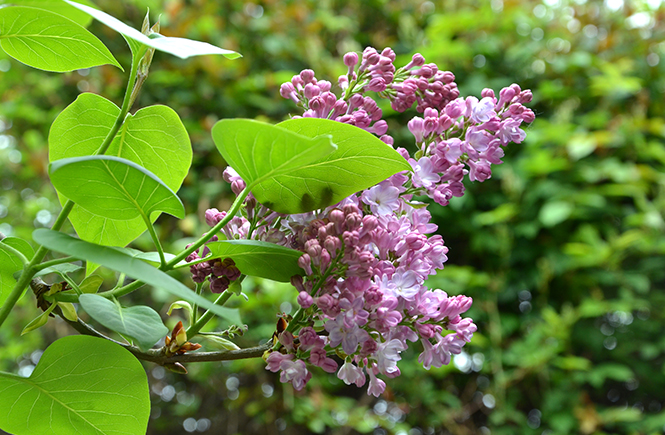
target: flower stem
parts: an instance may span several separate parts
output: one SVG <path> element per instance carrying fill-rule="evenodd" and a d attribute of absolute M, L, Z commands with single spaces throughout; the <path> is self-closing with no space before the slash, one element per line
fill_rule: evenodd
<path fill-rule="evenodd" d="M 249 193 L 249 185 L 236 197 L 236 199 L 229 210 L 228 209 L 227 215 L 189 247 L 168 262 L 165 266 L 160 268 L 163 270 L 170 270 L 180 261 L 186 258 L 190 254 L 198 249 L 221 230 L 237 213 L 242 205 L 243 202 Z"/>
<path fill-rule="evenodd" d="M 189 340 L 198 333 L 207 323 L 215 314 L 208 309 L 198 320 L 187 329 L 187 336 Z M 215 300 L 214 304 L 221 306 L 225 304 L 232 295 L 233 293 L 227 289 L 227 290 L 220 294 L 218 298 Z"/>

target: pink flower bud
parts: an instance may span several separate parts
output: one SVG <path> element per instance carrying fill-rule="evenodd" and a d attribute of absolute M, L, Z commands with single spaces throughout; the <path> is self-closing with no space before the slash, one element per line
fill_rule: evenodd
<path fill-rule="evenodd" d="M 310 69 L 306 69 L 302 71 L 301 70 L 300 77 L 304 83 L 305 84 L 312 83 L 316 83 L 314 71 Z"/>
<path fill-rule="evenodd" d="M 394 61 L 396 57 L 395 53 L 390 47 L 386 47 L 381 53 L 381 57 L 382 56 L 389 58 L 392 63 Z"/>
<path fill-rule="evenodd" d="M 297 299 L 298 304 L 305 309 L 310 307 L 313 303 L 313 299 L 311 295 L 305 291 L 301 291 L 298 296 Z"/>
<path fill-rule="evenodd" d="M 386 88 L 386 83 L 383 78 L 378 77 L 374 77 L 376 78 L 371 79 L 367 86 L 367 90 L 375 92 L 383 92 Z"/>
<path fill-rule="evenodd" d="M 425 64 L 425 58 L 419 53 L 417 53 L 412 56 L 412 59 L 410 63 L 405 66 L 405 69 L 409 69 L 415 67 L 419 67 Z"/>
<path fill-rule="evenodd" d="M 309 83 L 305 86 L 304 90 L 304 94 L 307 99 L 310 99 L 320 94 L 321 90 L 318 86 L 311 83 Z"/>
<path fill-rule="evenodd" d="M 424 119 L 419 117 L 413 117 L 407 124 L 408 129 L 414 136 L 416 140 L 416 143 L 420 143 L 423 141 L 425 133 Z"/>
<path fill-rule="evenodd" d="M 343 59 L 345 66 L 349 67 L 350 68 L 355 67 L 355 66 L 358 62 L 359 58 L 357 53 L 353 52 L 349 52 L 344 55 Z"/>
<path fill-rule="evenodd" d="M 484 97 L 489 97 L 493 99 L 495 98 L 495 94 L 493 90 L 489 88 L 484 88 L 481 92 L 481 97 L 486 98 Z"/>
<path fill-rule="evenodd" d="M 295 88 L 292 83 L 288 82 L 286 82 L 281 85 L 280 90 L 280 94 L 283 98 L 287 99 L 291 99 L 292 97 L 292 93 L 295 93 Z"/>

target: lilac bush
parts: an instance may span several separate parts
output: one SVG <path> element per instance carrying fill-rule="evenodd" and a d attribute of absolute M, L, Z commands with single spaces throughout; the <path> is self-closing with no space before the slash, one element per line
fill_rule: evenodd
<path fill-rule="evenodd" d="M 473 300 L 465 295 L 450 296 L 442 290 L 426 288 L 425 279 L 444 267 L 449 252 L 425 204 L 413 198 L 424 195 L 443 206 L 464 194 L 464 179 L 482 182 L 491 177 L 491 164 L 501 164 L 505 145 L 522 142 L 526 136 L 520 124 L 534 121 L 534 112 L 523 105 L 531 102 L 532 94 L 515 84 L 500 90 L 498 100 L 492 89 L 484 89 L 480 97 L 460 97 L 453 73 L 439 70 L 435 64 L 426 64 L 422 55 L 416 53 L 407 65 L 396 69 L 394 50 L 366 48 L 360 57 L 352 52 L 343 56 L 348 72 L 337 79 L 338 93 L 334 93 L 332 82 L 317 79 L 313 70 L 306 69 L 281 86 L 280 94 L 302 108 L 302 117 L 329 119 L 360 127 L 392 146 L 394 142 L 376 98 L 388 99 L 393 110 L 403 112 L 413 107 L 421 114 L 408 121 L 408 128 L 415 138 L 416 151 L 412 156 L 404 147 L 396 150 L 414 169 L 396 174 L 374 186 L 350 196 L 335 205 L 309 213 L 285 215 L 271 211 L 249 194 L 241 212 L 222 228 L 219 236 L 228 240 L 254 239 L 303 251 L 298 263 L 306 272 L 305 277 L 295 276 L 290 281 L 297 290 L 300 308 L 286 329 L 278 333 L 272 350 L 264 354 L 268 370 L 280 373 L 280 381 L 290 383 L 300 391 L 313 376 L 308 366 L 317 366 L 347 383 L 362 387 L 369 377 L 368 393 L 378 397 L 387 385 L 378 375 L 391 378 L 401 375 L 397 364 L 409 342 L 419 342 L 422 349 L 418 359 L 425 369 L 447 365 L 478 330 L 470 317 L 463 317 Z M 221 293 L 241 274 L 231 261 L 219 259 L 190 266 L 195 283 L 209 281 L 212 292 Z M 229 166 L 223 176 L 237 196 L 246 188 L 246 182 Z M 226 217 L 225 211 L 206 210 L 206 222 L 212 227 Z M 186 260 L 193 261 L 202 258 L 194 251 Z"/>

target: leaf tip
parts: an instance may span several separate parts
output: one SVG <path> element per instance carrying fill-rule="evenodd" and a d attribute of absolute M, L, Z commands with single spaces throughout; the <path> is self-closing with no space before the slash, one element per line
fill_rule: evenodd
<path fill-rule="evenodd" d="M 230 60 L 233 60 L 244 57 L 242 55 L 242 54 L 233 51 L 223 54 L 224 56 L 225 57 Z"/>

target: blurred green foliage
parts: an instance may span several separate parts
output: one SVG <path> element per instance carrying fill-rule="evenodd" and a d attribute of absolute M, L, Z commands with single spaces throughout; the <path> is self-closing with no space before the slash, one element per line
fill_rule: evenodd
<path fill-rule="evenodd" d="M 537 119 L 528 129 L 525 143 L 507 149 L 507 156 L 488 182 L 469 185 L 466 195 L 445 208 L 430 208 L 450 250 L 448 266 L 428 283 L 452 294 L 464 293 L 475 298 L 471 314 L 480 328 L 469 347 L 447 367 L 425 371 L 416 362 L 417 350 L 403 354 L 401 377 L 390 381 L 385 395 L 377 400 L 318 371 L 304 392 L 295 393 L 257 360 L 190 366 L 186 378 L 146 363 L 154 395 L 150 434 L 181 434 L 183 430 L 227 434 L 271 433 L 482 434 L 653 434 L 665 432 L 665 313 L 665 42 L 665 9 L 658 1 L 526 0 L 459 1 L 375 0 L 365 2 L 317 1 L 208 2 L 201 0 L 136 0 L 124 3 L 98 0 L 98 7 L 138 27 L 146 8 L 161 15 L 163 34 L 201 39 L 242 53 L 245 57 L 234 62 L 211 56 L 182 62 L 158 53 L 138 104 L 166 103 L 179 112 L 192 137 L 195 164 L 179 193 L 190 215 L 182 221 L 159 220 L 161 234 L 177 247 L 204 230 L 203 212 L 209 207 L 227 208 L 232 197 L 220 176 L 225 164 L 215 150 L 209 132 L 215 120 L 231 116 L 278 121 L 297 111 L 277 94 L 280 84 L 305 67 L 332 81 L 345 70 L 340 58 L 346 51 L 391 46 L 405 62 L 416 52 L 454 73 L 463 95 L 479 95 L 483 87 L 499 88 L 514 82 L 533 90 Z M 59 207 L 45 174 L 48 128 L 54 117 L 82 91 L 97 92 L 118 102 L 126 78 L 108 67 L 57 75 L 31 70 L 0 54 L 0 230 L 29 240 L 32 229 L 50 224 Z M 47 343 L 72 331 L 57 321 L 18 340 L 17 334 L 38 312 L 31 297 L 25 297 L 12 317 L 13 328 L 0 329 L 1 370 L 18 370 L 30 366 Z M 258 280 L 245 283 L 248 302 L 237 300 L 251 329 L 237 343 L 248 347 L 272 335 L 277 313 L 289 312 L 296 302 L 289 286 Z M 122 38 L 95 22 L 91 26 L 126 66 L 130 57 Z M 408 146 L 407 116 L 387 112 L 391 130 L 399 145 Z M 150 299 L 154 308 L 166 312 L 168 296 L 154 291 L 130 296 Z"/>

